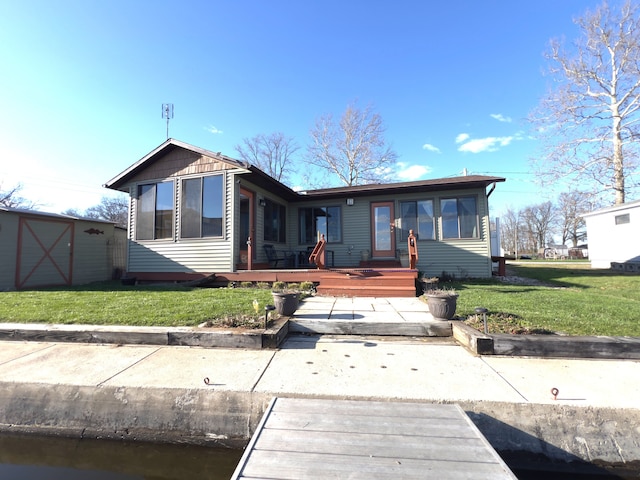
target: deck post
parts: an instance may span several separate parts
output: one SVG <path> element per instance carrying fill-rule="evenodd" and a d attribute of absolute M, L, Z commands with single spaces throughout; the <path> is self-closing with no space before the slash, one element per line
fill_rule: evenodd
<path fill-rule="evenodd" d="M 412 228 L 409 232 L 408 241 L 409 265 L 409 269 L 415 269 L 417 264 L 418 256 L 417 246 L 416 242 L 416 238 L 414 234 Z"/>
<path fill-rule="evenodd" d="M 251 237 L 249 235 L 247 242 L 247 252 L 248 250 L 247 259 L 247 269 L 249 270 L 253 270 L 253 257 L 252 248 L 253 250 Z"/>

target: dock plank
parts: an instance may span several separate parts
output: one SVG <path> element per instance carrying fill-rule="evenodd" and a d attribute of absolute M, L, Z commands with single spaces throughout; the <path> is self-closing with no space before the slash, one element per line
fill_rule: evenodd
<path fill-rule="evenodd" d="M 324 479 L 328 478 L 407 479 L 429 478 L 450 479 L 512 479 L 516 478 L 459 406 L 409 403 L 314 399 L 275 398 L 271 403 L 231 479 Z"/>

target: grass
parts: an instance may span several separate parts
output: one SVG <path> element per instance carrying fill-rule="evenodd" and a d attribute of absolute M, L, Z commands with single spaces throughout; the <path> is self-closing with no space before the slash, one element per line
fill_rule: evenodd
<path fill-rule="evenodd" d="M 447 283 L 442 286 L 455 289 L 459 293 L 457 315 L 468 318 L 467 322 L 482 328 L 475 316 L 475 307 L 484 307 L 489 310 L 488 319 L 490 332 L 525 333 L 559 332 L 574 335 L 640 336 L 640 276 L 623 274 L 606 270 L 591 270 L 588 263 L 555 264 L 547 263 L 508 266 L 510 274 L 537 280 L 537 285 L 506 284 L 490 279 Z M 189 288 L 177 285 L 124 287 L 118 282 L 106 282 L 79 287 L 32 290 L 13 292 L 0 292 L 0 322 L 158 326 L 195 326 L 208 321 L 217 326 L 260 328 L 264 318 L 264 305 L 273 303 L 270 290 L 265 284 L 260 288 Z M 258 314 L 253 308 L 253 299 L 259 301 Z"/>
<path fill-rule="evenodd" d="M 451 283 L 459 292 L 457 315 L 469 317 L 468 323 L 481 328 L 481 319 L 475 319 L 475 307 L 483 307 L 489 309 L 488 324 L 490 333 L 549 333 L 553 332 L 578 335 L 640 336 L 640 276 L 627 275 L 607 270 L 593 270 L 586 264 L 553 265 L 545 264 L 518 266 L 508 266 L 511 274 L 536 280 L 542 284 L 535 285 L 514 285 L 492 280 L 476 280 Z"/>
<path fill-rule="evenodd" d="M 123 325 L 138 326 L 196 326 L 207 321 L 216 326 L 259 328 L 264 320 L 264 306 L 273 303 L 270 289 L 258 288 L 188 288 L 177 285 L 165 286 L 123 286 L 118 282 L 102 282 L 79 287 L 57 288 L 0 293 L 0 322 L 69 324 Z M 253 299 L 258 301 L 258 313 L 254 310 Z"/>

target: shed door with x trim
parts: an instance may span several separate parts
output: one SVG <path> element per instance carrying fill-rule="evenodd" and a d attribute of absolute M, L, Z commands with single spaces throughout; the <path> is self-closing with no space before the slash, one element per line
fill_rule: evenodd
<path fill-rule="evenodd" d="M 16 278 L 16 288 L 20 289 L 41 286 L 72 285 L 74 223 L 68 221 L 36 219 L 21 217 L 19 221 Z"/>

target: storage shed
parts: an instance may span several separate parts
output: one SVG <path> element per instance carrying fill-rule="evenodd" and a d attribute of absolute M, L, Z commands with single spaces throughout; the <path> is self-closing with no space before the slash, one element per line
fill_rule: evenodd
<path fill-rule="evenodd" d="M 90 282 L 108 280 L 124 269 L 124 264 L 126 245 L 126 230 L 118 228 L 112 223 L 99 220 L 13 208 L 0 207 L 0 291 L 49 286 L 65 286 L 85 284 Z"/>
<path fill-rule="evenodd" d="M 617 267 L 631 271 L 635 271 L 633 267 L 640 266 L 640 214 L 640 200 L 593 211 L 582 216 L 586 222 L 589 252 L 592 268 L 606 268 Z"/>

